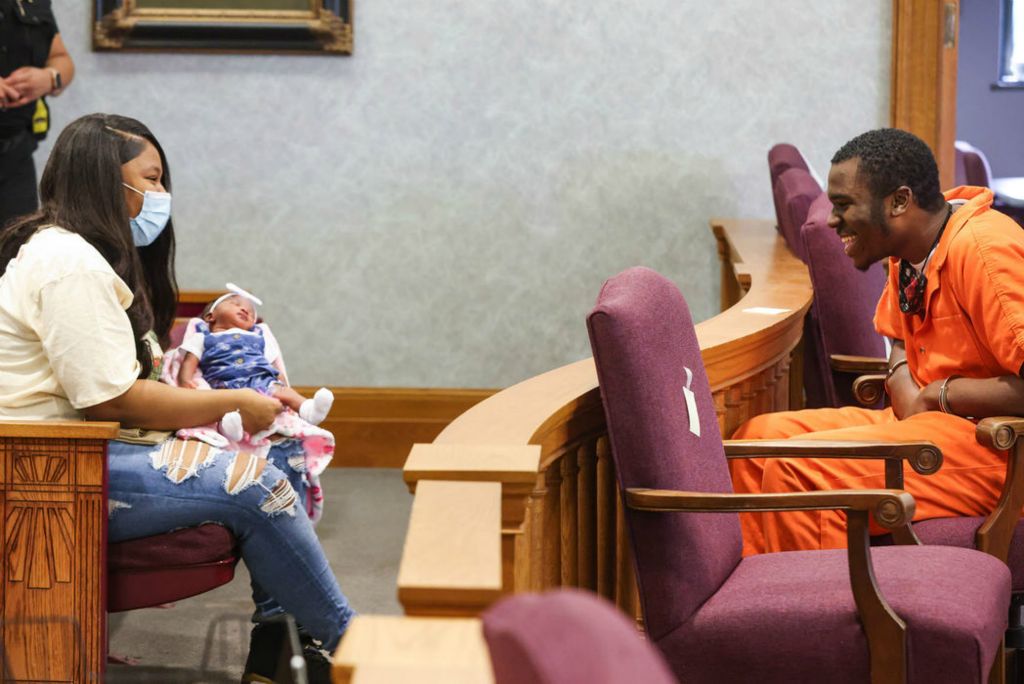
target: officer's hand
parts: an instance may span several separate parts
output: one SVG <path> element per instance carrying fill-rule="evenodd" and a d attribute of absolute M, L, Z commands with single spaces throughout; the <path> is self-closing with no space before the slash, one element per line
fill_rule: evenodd
<path fill-rule="evenodd" d="M 15 90 L 19 97 L 16 101 L 7 103 L 8 108 L 23 106 L 36 100 L 40 97 L 49 94 L 52 88 L 52 75 L 49 70 L 35 67 L 21 67 L 10 74 L 5 80 L 6 85 Z"/>
<path fill-rule="evenodd" d="M 13 103 L 21 99 L 20 93 L 17 90 L 6 83 L 6 79 L 0 79 L 0 107 L 5 109 L 11 107 Z"/>

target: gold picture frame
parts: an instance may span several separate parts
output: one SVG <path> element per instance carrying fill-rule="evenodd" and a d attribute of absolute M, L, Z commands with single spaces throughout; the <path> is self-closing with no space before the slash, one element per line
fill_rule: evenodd
<path fill-rule="evenodd" d="M 351 55 L 353 49 L 352 0 L 95 0 L 93 39 L 93 49 L 99 51 L 177 51 L 255 53 L 289 53 Z"/>

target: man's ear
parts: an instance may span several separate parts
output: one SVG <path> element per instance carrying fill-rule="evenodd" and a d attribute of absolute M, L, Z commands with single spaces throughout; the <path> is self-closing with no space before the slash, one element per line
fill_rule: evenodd
<path fill-rule="evenodd" d="M 901 186 L 892 193 L 890 213 L 892 217 L 900 216 L 909 210 L 913 195 L 913 191 L 907 186 Z"/>

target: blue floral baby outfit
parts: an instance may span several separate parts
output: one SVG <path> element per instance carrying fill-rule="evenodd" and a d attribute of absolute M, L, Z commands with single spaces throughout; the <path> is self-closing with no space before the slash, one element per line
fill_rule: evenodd
<path fill-rule="evenodd" d="M 265 340 L 261 326 L 256 326 L 251 332 L 238 329 L 213 333 L 206 322 L 200 322 L 195 329 L 204 335 L 204 345 L 199 364 L 203 377 L 214 389 L 232 389 L 251 388 L 269 396 L 274 385 L 279 384 L 279 372 L 265 357 Z"/>

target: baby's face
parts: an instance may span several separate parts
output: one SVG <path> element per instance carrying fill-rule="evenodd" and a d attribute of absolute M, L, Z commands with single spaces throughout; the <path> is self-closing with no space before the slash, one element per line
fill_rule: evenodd
<path fill-rule="evenodd" d="M 232 328 L 239 328 L 245 330 L 252 329 L 256 321 L 253 305 L 247 298 L 237 295 L 224 299 L 207 317 L 212 330 L 224 330 Z"/>

